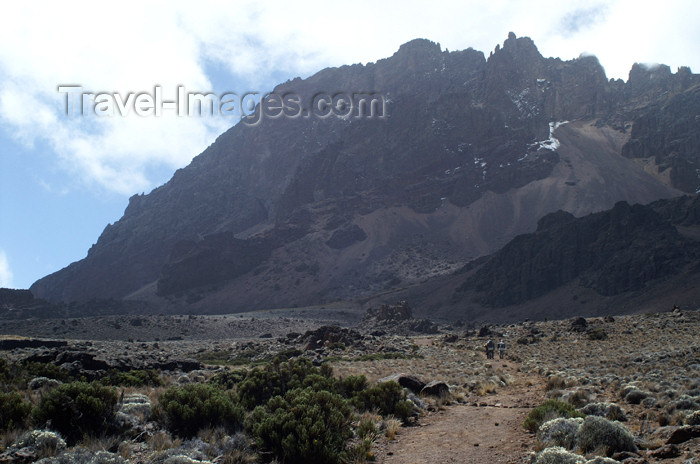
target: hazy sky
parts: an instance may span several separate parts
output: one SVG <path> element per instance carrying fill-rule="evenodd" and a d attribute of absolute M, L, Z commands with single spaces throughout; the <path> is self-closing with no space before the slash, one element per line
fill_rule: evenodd
<path fill-rule="evenodd" d="M 0 286 L 26 288 L 37 279 L 84 257 L 106 225 L 119 219 L 131 194 L 147 192 L 168 180 L 176 168 L 183 167 L 236 121 L 230 118 L 178 117 L 174 111 L 157 116 L 68 116 L 65 111 L 66 95 L 58 92 L 58 85 L 80 85 L 85 92 L 126 94 L 152 91 L 159 85 L 166 96 L 182 84 L 189 91 L 269 92 L 276 84 L 298 76 L 306 77 L 325 67 L 370 62 L 392 55 L 401 44 L 415 38 L 427 38 L 452 51 L 472 47 L 487 53 L 505 40 L 509 31 L 533 38 L 542 55 L 572 59 L 583 53 L 596 55 L 610 77 L 626 79 L 633 62 L 669 64 L 674 71 L 683 64 L 700 71 L 700 5 L 693 0 L 657 2 L 651 7 L 633 0 L 579 1 L 395 1 L 316 2 L 312 1 L 201 1 L 193 2 L 120 2 L 110 9 L 95 9 L 96 2 L 12 2 L 3 6 L 3 25 L 0 29 Z"/>

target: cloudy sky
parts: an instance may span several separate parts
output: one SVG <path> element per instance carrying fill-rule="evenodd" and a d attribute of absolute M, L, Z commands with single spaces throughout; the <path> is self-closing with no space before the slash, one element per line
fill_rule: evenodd
<path fill-rule="evenodd" d="M 700 8 L 695 0 L 657 2 L 652 8 L 631 0 L 551 2 L 547 1 L 358 1 L 353 2 L 303 1 L 197 1 L 194 9 L 191 2 L 121 2 L 114 8 L 99 10 L 94 2 L 13 2 L 3 6 L 3 26 L 0 30 L 0 286 L 26 288 L 37 279 L 84 257 L 106 225 L 119 219 L 131 195 L 153 190 L 215 140 L 216 136 L 237 121 L 224 117 L 178 117 L 174 110 L 156 116 L 122 115 L 66 114 L 66 94 L 58 92 L 58 85 L 81 86 L 84 92 L 130 95 L 161 87 L 166 98 L 180 85 L 191 91 L 268 92 L 276 84 L 298 76 L 306 77 L 325 67 L 370 62 L 392 55 L 401 44 L 418 37 L 439 42 L 443 49 L 456 50 L 472 47 L 487 53 L 505 40 L 509 31 L 532 37 L 543 55 L 572 59 L 583 53 L 597 55 L 609 77 L 626 79 L 633 62 L 669 64 L 673 70 L 684 64 L 700 72 Z"/>

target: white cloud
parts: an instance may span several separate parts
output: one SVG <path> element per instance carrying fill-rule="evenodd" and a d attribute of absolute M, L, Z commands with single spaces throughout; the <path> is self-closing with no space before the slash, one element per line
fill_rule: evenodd
<path fill-rule="evenodd" d="M 10 268 L 8 260 L 6 255 L 4 251 L 0 249 L 0 287 L 11 287 L 13 280 L 13 274 Z"/>
<path fill-rule="evenodd" d="M 55 2 L 42 4 L 40 16 L 25 2 L 10 3 L 3 8 L 4 23 L 0 31 L 0 120 L 17 139 L 30 146 L 38 140 L 46 140 L 55 152 L 56 162 L 74 178 L 128 195 L 155 186 L 147 174 L 152 167 L 183 167 L 233 121 L 177 117 L 173 113 L 160 117 L 67 118 L 63 112 L 63 97 L 56 91 L 59 84 L 81 84 L 86 90 L 116 92 L 151 91 L 157 83 L 166 91 L 182 84 L 193 90 L 211 90 L 210 68 L 225 68 L 232 77 L 233 91 L 265 91 L 275 84 L 275 76 L 307 75 L 328 66 L 374 61 L 393 54 L 402 43 L 417 37 L 429 38 L 452 50 L 473 47 L 487 54 L 511 32 L 532 37 L 543 55 L 572 59 L 584 52 L 598 56 L 609 77 L 626 78 L 633 62 L 663 62 L 673 67 L 688 65 L 700 69 L 698 8 L 693 0 L 669 1 L 659 9 L 643 8 L 631 0 L 555 2 L 540 0 L 529 2 L 497 0 L 487 3 L 472 1 L 425 1 L 381 2 L 361 0 L 351 4 L 318 0 L 293 2 L 278 0 L 225 2 L 200 0 L 193 9 L 190 2 L 128 2 L 108 11 L 95 11 L 93 2 Z"/>

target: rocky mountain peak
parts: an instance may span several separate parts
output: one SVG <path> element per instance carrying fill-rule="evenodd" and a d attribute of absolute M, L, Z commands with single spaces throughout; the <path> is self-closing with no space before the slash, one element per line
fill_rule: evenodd
<path fill-rule="evenodd" d="M 409 56 L 415 59 L 423 59 L 440 55 L 442 53 L 440 44 L 423 38 L 418 38 L 405 43 L 400 46 L 398 51 L 394 55 L 394 57 L 404 57 Z"/>
<path fill-rule="evenodd" d="M 172 311 L 209 312 L 315 304 L 366 297 L 451 273 L 472 259 L 493 252 L 519 233 L 534 231 L 539 218 L 558 209 L 577 216 L 609 208 L 618 201 L 647 202 L 675 195 L 674 185 L 692 186 L 698 142 L 695 118 L 700 100 L 688 97 L 693 87 L 661 94 L 621 82 L 609 83 L 596 57 L 585 56 L 569 61 L 542 57 L 532 39 L 511 34 L 489 58 L 472 49 L 448 53 L 429 40 L 419 39 L 403 44 L 393 56 L 373 63 L 324 69 L 305 79 L 294 79 L 275 88 L 278 93 L 293 92 L 305 98 L 323 92 L 373 92 L 381 97 L 385 111 L 380 117 L 268 118 L 255 125 L 238 124 L 227 131 L 186 167 L 177 171 L 169 182 L 147 194 L 132 197 L 122 219 L 107 227 L 86 258 L 33 284 L 32 290 L 37 297 L 60 301 L 118 298 L 149 301 Z M 672 175 L 654 175 L 651 165 L 670 170 Z M 655 123 L 658 108 L 665 108 L 661 124 Z M 642 82 L 642 69 L 634 69 L 634 81 Z M 692 83 L 698 76 L 684 72 L 684 80 Z M 676 115 L 683 115 L 684 125 L 676 125 Z M 553 216 L 540 224 L 557 224 Z"/>

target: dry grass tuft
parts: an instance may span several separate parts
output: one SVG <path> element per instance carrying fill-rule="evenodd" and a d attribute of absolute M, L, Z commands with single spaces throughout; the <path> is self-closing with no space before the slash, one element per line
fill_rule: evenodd
<path fill-rule="evenodd" d="M 388 418 L 384 420 L 384 427 L 385 435 L 388 440 L 394 440 L 403 423 L 398 419 L 391 417 L 393 418 Z"/>

